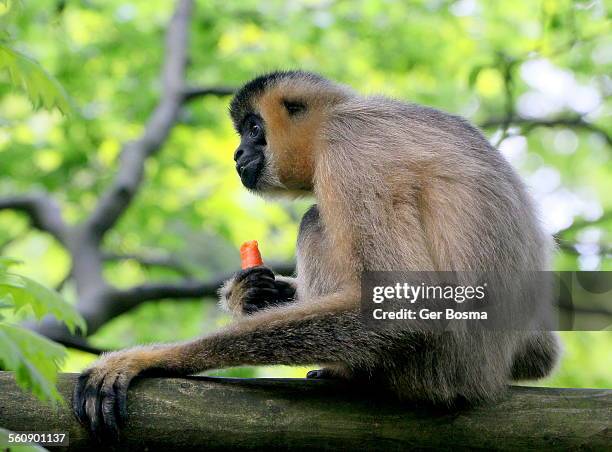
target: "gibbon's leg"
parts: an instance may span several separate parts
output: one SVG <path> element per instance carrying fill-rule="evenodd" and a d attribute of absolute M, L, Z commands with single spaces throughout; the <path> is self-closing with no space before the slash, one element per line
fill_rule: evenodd
<path fill-rule="evenodd" d="M 295 301 L 296 293 L 296 284 L 295 279 L 276 275 L 268 268 L 264 266 L 259 266 L 240 271 L 232 278 L 225 282 L 219 292 L 220 299 L 219 303 L 223 309 L 229 312 L 236 318 L 246 314 L 252 314 L 261 310 Z"/>
<path fill-rule="evenodd" d="M 514 357 L 511 372 L 511 376 L 512 380 L 531 380 L 543 378 L 550 374 L 558 362 L 561 352 L 561 347 L 558 338 L 555 333 L 547 331 L 535 333 L 524 341 L 519 348 Z"/>
<path fill-rule="evenodd" d="M 355 292 L 334 294 L 306 304 L 300 303 L 286 305 L 241 318 L 226 328 L 210 335 L 191 342 L 135 348 L 108 354 L 80 376 L 73 395 L 73 408 L 79 420 L 99 436 L 118 434 L 118 427 L 126 415 L 127 389 L 132 378 L 144 372 L 175 375 L 189 375 L 206 370 L 243 365 L 307 364 L 319 362 L 335 363 L 339 362 L 362 369 L 376 366 L 386 343 L 382 335 L 364 329 L 357 306 L 358 296 Z"/>

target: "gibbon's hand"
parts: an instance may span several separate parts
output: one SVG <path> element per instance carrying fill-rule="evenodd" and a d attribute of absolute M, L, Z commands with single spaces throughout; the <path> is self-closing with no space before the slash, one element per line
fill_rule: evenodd
<path fill-rule="evenodd" d="M 127 391 L 131 380 L 143 370 L 142 356 L 129 350 L 107 354 L 79 376 L 73 395 L 72 403 L 74 412 L 80 423 L 87 427 L 99 440 L 118 440 L 119 427 L 123 425 L 127 416 Z"/>
<path fill-rule="evenodd" d="M 277 280 L 274 274 L 268 267 L 262 266 L 257 266 L 248 269 L 242 270 L 236 274 L 232 280 L 228 281 L 225 285 L 225 302 L 229 310 L 236 314 L 251 314 L 260 310 L 277 305 L 293 301 L 295 294 L 295 289 L 291 284 L 281 280 Z"/>

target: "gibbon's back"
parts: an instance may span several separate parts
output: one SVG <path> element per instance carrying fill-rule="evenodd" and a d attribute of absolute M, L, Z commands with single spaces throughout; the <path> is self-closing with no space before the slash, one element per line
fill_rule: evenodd
<path fill-rule="evenodd" d="M 535 211 L 534 205 L 521 179 L 499 151 L 491 146 L 481 132 L 464 119 L 432 108 L 381 97 L 361 97 L 357 95 L 337 104 L 331 113 L 325 133 L 330 153 L 340 153 L 334 159 L 343 160 L 345 165 L 379 186 L 379 192 L 392 193 L 388 208 L 400 213 L 403 203 L 422 212 L 422 229 L 441 258 L 433 264 L 433 270 L 477 270 L 494 272 L 547 270 L 553 245 L 552 238 L 544 232 Z M 394 269 L 402 268 L 398 262 L 392 262 Z M 358 186 L 363 183 L 363 177 L 356 177 Z M 405 230 L 405 237 L 410 237 L 410 230 Z M 411 270 L 430 270 L 430 268 L 415 268 Z"/>

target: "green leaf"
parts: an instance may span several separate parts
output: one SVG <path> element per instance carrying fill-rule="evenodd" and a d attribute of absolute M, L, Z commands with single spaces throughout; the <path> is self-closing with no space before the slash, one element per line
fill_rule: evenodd
<path fill-rule="evenodd" d="M 34 443 L 29 443 L 16 445 L 13 443 L 9 443 L 9 434 L 13 432 L 2 428 L 0 428 L 0 450 L 4 451 L 19 452 L 44 452 L 48 450 Z"/>
<path fill-rule="evenodd" d="M 4 257 L 0 256 L 0 272 L 4 270 L 5 272 L 9 267 L 13 266 L 18 265 L 22 263 L 22 261 L 9 257 Z"/>
<path fill-rule="evenodd" d="M 5 286 L 15 288 L 22 289 L 26 287 L 26 285 L 21 276 L 7 273 L 1 274 L 0 272 L 0 286 Z"/>
<path fill-rule="evenodd" d="M 4 274 L 0 273 L 0 297 L 4 297 L 8 295 L 12 296 L 15 311 L 29 306 L 38 320 L 42 319 L 45 315 L 50 314 L 66 324 L 73 334 L 78 327 L 83 333 L 86 331 L 86 325 L 84 320 L 73 307 L 64 301 L 59 294 L 26 277 L 9 273 Z"/>
<path fill-rule="evenodd" d="M 9 47 L 5 44 L 0 43 L 0 70 L 5 69 L 8 73 L 13 85 L 22 87 L 27 94 L 35 108 L 43 107 L 49 109 L 56 107 L 64 114 L 70 111 L 70 103 L 67 95 L 63 88 L 55 78 L 49 74 L 35 61 L 23 54 Z"/>
<path fill-rule="evenodd" d="M 0 309 L 13 308 L 14 310 L 15 304 L 12 294 L 3 294 L 5 295 L 0 295 Z"/>
<path fill-rule="evenodd" d="M 18 326 L 0 322 L 0 363 L 2 368 L 15 371 L 17 384 L 24 389 L 29 390 L 37 397 L 42 400 L 49 400 L 53 401 L 62 400 L 55 386 L 56 378 L 59 367 L 67 356 L 65 348 L 33 332 Z"/>

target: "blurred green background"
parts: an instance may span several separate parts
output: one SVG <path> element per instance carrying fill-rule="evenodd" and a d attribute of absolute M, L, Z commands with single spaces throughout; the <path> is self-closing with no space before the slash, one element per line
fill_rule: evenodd
<path fill-rule="evenodd" d="M 260 73 L 276 69 L 298 68 L 316 71 L 365 93 L 379 93 L 461 114 L 477 124 L 523 176 L 540 206 L 542 220 L 560 244 L 554 263 L 557 270 L 612 270 L 612 148 L 611 144 L 612 38 L 609 2 L 548 0 L 462 1 L 249 1 L 198 1 L 191 20 L 188 77 L 189 86 L 234 87 Z M 35 191 L 48 191 L 58 202 L 68 223 L 85 220 L 117 171 L 122 143 L 138 138 L 161 93 L 159 75 L 164 55 L 163 39 L 174 2 L 159 0 L 41 0 L 34 2 L 0 2 L 2 42 L 37 61 L 64 88 L 72 108 L 64 115 L 56 108 L 35 109 L 25 92 L 8 83 L 8 75 L 0 69 L 0 198 Z M 227 114 L 228 96 L 209 95 L 186 104 L 161 151 L 146 162 L 144 183 L 128 210 L 104 240 L 103 249 L 109 254 L 127 256 L 104 263 L 104 277 L 120 289 L 151 281 L 206 280 L 239 268 L 237 247 L 245 240 L 258 239 L 266 261 L 291 262 L 299 219 L 311 200 L 269 202 L 247 193 L 235 173 L 231 155 L 238 143 Z M 110 320 L 89 338 L 91 346 L 111 350 L 135 344 L 189 339 L 229 321 L 211 298 L 152 301 Z M 32 227 L 26 214 L 0 209 L 0 254 L 24 260 L 20 272 L 59 290 L 67 300 L 76 304 L 75 286 L 68 277 L 72 257 L 50 234 Z M 558 372 L 540 385 L 583 387 L 612 387 L 612 331 L 562 333 L 566 353 Z M 267 367 L 225 370 L 218 375 L 303 377 L 307 368 Z M 63 370 L 76 372 L 95 359 L 95 355 L 71 349 Z M 152 265 L 142 256 L 169 259 L 173 265 Z"/>

